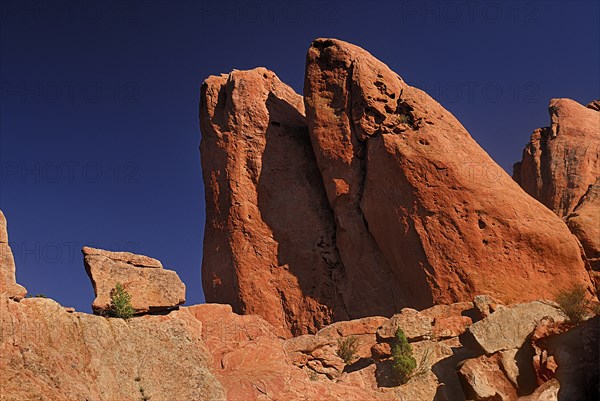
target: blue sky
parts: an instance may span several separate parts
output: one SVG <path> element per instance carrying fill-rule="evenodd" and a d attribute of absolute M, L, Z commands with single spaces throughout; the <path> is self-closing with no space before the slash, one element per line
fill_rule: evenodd
<path fill-rule="evenodd" d="M 84 269 L 80 248 L 85 245 L 143 253 L 160 259 L 166 268 L 176 270 L 187 286 L 188 304 L 204 302 L 200 278 L 204 221 L 204 195 L 199 156 L 198 100 L 201 82 L 209 75 L 262 66 L 274 70 L 281 79 L 302 93 L 305 53 L 314 37 L 334 37 L 360 45 L 382 60 L 409 83 L 424 89 L 453 113 L 479 143 L 507 171 L 518 158 L 532 130 L 548 124 L 547 104 L 551 97 L 569 97 L 585 104 L 600 95 L 600 11 L 598 1 L 472 2 L 456 1 L 338 2 L 239 2 L 143 1 L 64 2 L 4 1 L 0 7 L 0 207 L 8 217 L 10 241 L 15 254 L 18 281 L 34 294 L 42 293 L 79 310 L 89 311 L 94 294 Z"/>

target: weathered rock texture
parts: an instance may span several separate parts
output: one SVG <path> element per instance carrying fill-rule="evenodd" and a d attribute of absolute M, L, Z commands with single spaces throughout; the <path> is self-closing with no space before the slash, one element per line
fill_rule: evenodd
<path fill-rule="evenodd" d="M 27 294 L 25 288 L 16 283 L 15 267 L 14 258 L 8 242 L 7 221 L 2 211 L 0 209 L 0 294 L 12 298 L 21 299 Z"/>
<path fill-rule="evenodd" d="M 557 321 L 564 321 L 565 318 L 557 307 L 551 304 L 538 301 L 525 304 L 518 304 L 509 308 L 503 307 L 482 320 L 477 322 L 470 326 L 469 331 L 477 342 L 484 350 L 486 354 L 490 354 L 504 350 L 520 348 L 525 342 L 529 334 L 531 334 L 539 322 L 545 317 L 549 317 Z"/>
<path fill-rule="evenodd" d="M 112 252 L 88 247 L 84 247 L 82 251 L 84 255 L 84 261 L 87 273 L 91 280 L 96 297 L 91 306 L 96 313 L 104 313 L 110 310 L 111 298 L 111 290 L 115 288 L 117 283 L 121 283 L 131 296 L 131 304 L 136 313 L 155 312 L 175 307 L 185 302 L 185 286 L 174 271 L 163 269 L 162 264 L 157 260 L 146 256 L 123 252 Z"/>
<path fill-rule="evenodd" d="M 555 379 L 569 387 L 568 396 L 590 396 L 597 376 L 597 362 L 592 353 L 598 347 L 597 318 L 576 329 L 557 335 L 546 330 L 544 336 L 533 324 L 540 316 L 554 315 L 553 306 L 536 302 L 506 307 L 487 297 L 478 297 L 478 308 L 471 302 L 434 306 L 422 311 L 405 308 L 390 319 L 376 316 L 334 323 L 317 332 L 285 340 L 276 335 L 275 328 L 259 316 L 233 314 L 230 305 L 207 304 L 181 308 L 161 315 L 144 315 L 125 320 L 78 313 L 51 300 L 41 298 L 11 299 L 3 295 L 0 299 L 0 399 L 8 401 L 67 400 L 136 400 L 261 401 L 267 400 L 382 401 L 397 399 L 420 401 L 448 400 L 461 401 L 471 397 L 478 401 L 494 399 L 511 400 L 517 396 L 532 394 L 530 401 L 557 394 L 559 386 Z M 408 383 L 401 385 L 394 379 L 392 350 L 394 339 L 389 335 L 400 328 L 407 334 L 419 367 Z M 536 350 L 542 349 L 555 355 L 560 364 L 555 377 L 547 376 L 539 388 L 524 386 L 522 378 L 539 354 L 527 354 L 523 338 L 531 338 Z M 114 254 L 86 248 L 86 257 L 101 257 L 114 263 L 137 264 L 139 269 L 160 270 L 158 261 L 137 255 L 122 253 Z M 338 354 L 340 343 L 350 339 L 356 340 L 356 352 L 346 364 Z M 467 332 L 478 333 L 475 337 L 483 347 L 492 340 L 491 355 L 483 355 L 483 348 L 468 339 Z M 482 306 L 494 302 L 483 320 L 472 324 Z"/>
<path fill-rule="evenodd" d="M 533 332 L 530 338 L 535 351 L 534 362 L 537 372 L 538 380 L 543 381 L 558 379 L 561 385 L 558 394 L 559 400 L 571 401 L 600 399 L 600 316 L 596 316 L 576 327 L 557 321 L 547 320 L 540 322 Z"/>
<path fill-rule="evenodd" d="M 421 309 L 435 303 L 447 303 L 470 300 L 477 293 L 489 294 L 505 302 L 523 301 L 552 296 L 554 292 L 578 282 L 590 285 L 578 245 L 563 222 L 546 208 L 531 199 L 477 144 L 457 120 L 424 92 L 408 85 L 385 65 L 360 48 L 337 40 L 317 39 L 308 51 L 304 94 L 310 134 L 330 204 L 336 215 L 338 247 L 348 276 L 356 278 L 344 294 L 348 310 L 365 310 L 373 299 L 385 298 L 391 307 L 404 303 Z M 492 180 L 477 173 L 489 170 L 498 171 Z M 382 280 L 375 283 L 363 280 L 366 271 L 368 280 L 379 276 Z M 372 290 L 363 287 L 365 282 L 371 284 Z"/>
<path fill-rule="evenodd" d="M 384 389 L 368 386 L 363 382 L 348 382 L 337 379 L 337 374 L 331 379 L 315 370 L 298 366 L 292 361 L 296 354 L 290 354 L 286 342 L 275 335 L 273 327 L 260 317 L 247 315 L 243 316 L 233 314 L 229 305 L 210 305 L 206 304 L 188 308 L 202 323 L 204 340 L 213 357 L 213 369 L 226 391 L 227 399 L 232 401 L 243 400 L 334 400 L 370 401 L 396 399 L 395 393 L 396 389 Z M 343 362 L 336 356 L 332 356 L 337 366 L 343 368 Z M 430 400 L 423 398 L 413 397 L 414 400 Z"/>
<path fill-rule="evenodd" d="M 596 284 L 596 288 L 600 288 L 600 116 L 599 109 L 600 101 L 596 100 L 585 107 L 570 99 L 551 99 L 549 108 L 551 126 L 535 130 L 523 152 L 522 160 L 514 165 L 513 178 L 532 196 L 544 204 L 567 222 L 569 228 L 582 244 L 587 259 L 592 269 L 591 275 Z"/>
<path fill-rule="evenodd" d="M 302 97 L 280 81 L 273 73 L 262 67 L 249 71 L 235 71 L 227 75 L 209 77 L 202 86 L 200 111 L 202 135 L 201 147 L 202 167 L 206 191 L 206 223 L 204 239 L 203 286 L 207 301 L 231 304 L 235 312 L 260 315 L 277 328 L 279 334 L 284 336 L 313 332 L 335 319 L 348 319 L 340 295 L 343 270 L 335 243 L 335 226 L 312 150 L 305 120 Z"/>
<path fill-rule="evenodd" d="M 305 84 L 306 118 L 302 98 L 278 80 L 272 72 L 261 68 L 208 78 L 202 88 L 200 109 L 202 163 L 206 193 L 206 220 L 203 267 L 203 285 L 207 301 L 229 303 L 237 313 L 257 313 L 278 328 L 279 335 L 313 333 L 330 322 L 376 315 L 391 316 L 404 307 L 423 309 L 434 304 L 469 301 L 477 294 L 487 294 L 509 303 L 548 297 L 576 282 L 591 287 L 578 244 L 560 218 L 529 197 L 471 138 L 459 122 L 428 95 L 407 85 L 397 74 L 360 48 L 338 40 L 317 39 L 308 51 Z"/>
<path fill-rule="evenodd" d="M 143 316 L 127 320 L 108 318 L 81 313 L 69 313 L 52 299 L 29 298 L 16 302 L 5 298 L 0 300 L 0 399 L 10 401 L 50 400 L 55 401 L 89 400 L 108 401 L 138 401 L 144 399 L 144 395 L 155 401 L 186 400 L 225 400 L 224 390 L 211 371 L 211 357 L 201 337 L 202 327 L 188 310 L 175 311 L 167 316 Z"/>
<path fill-rule="evenodd" d="M 580 200 L 574 211 L 566 217 L 567 224 L 571 231 L 580 241 L 583 247 L 585 254 L 593 269 L 600 274 L 600 179 L 598 179 L 588 190 Z"/>
<path fill-rule="evenodd" d="M 500 358 L 500 354 L 496 354 L 491 357 L 483 356 L 466 360 L 460 369 L 459 373 L 463 379 L 466 392 L 469 399 L 480 400 L 488 400 L 511 401 L 517 399 L 517 391 L 516 387 L 507 377 L 501 366 Z"/>
<path fill-rule="evenodd" d="M 600 169 L 600 116 L 596 110 L 584 106 L 570 99 L 551 99 L 549 107 L 551 126 L 537 129 L 533 132 L 530 142 L 523 151 L 522 161 L 515 164 L 513 177 L 527 192 L 561 217 L 565 217 L 573 211 L 590 186 L 598 180 Z"/>

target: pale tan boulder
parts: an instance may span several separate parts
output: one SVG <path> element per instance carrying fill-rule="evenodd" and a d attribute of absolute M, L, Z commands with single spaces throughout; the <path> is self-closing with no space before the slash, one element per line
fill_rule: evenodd
<path fill-rule="evenodd" d="M 170 309 L 185 303 L 185 286 L 181 281 L 175 271 L 163 269 L 161 263 L 157 260 L 146 256 L 123 252 L 113 252 L 84 247 L 83 251 L 86 270 L 91 280 L 96 297 L 92 305 L 94 312 L 102 314 L 109 313 L 111 308 L 111 292 L 119 282 L 131 297 L 131 304 L 136 314 L 150 312 L 156 312 Z"/>

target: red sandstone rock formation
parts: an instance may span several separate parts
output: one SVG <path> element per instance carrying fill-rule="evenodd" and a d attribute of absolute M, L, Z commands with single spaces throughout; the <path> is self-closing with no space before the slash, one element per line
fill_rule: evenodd
<path fill-rule="evenodd" d="M 565 217 L 573 211 L 590 186 L 598 180 L 600 171 L 600 116 L 595 109 L 581 105 L 570 99 L 551 99 L 549 107 L 552 126 L 536 129 L 532 135 L 530 142 L 523 151 L 522 161 L 515 164 L 513 177 L 527 192 L 561 217 Z"/>
<path fill-rule="evenodd" d="M 562 221 L 528 196 L 477 144 L 455 118 L 425 93 L 408 85 L 385 65 L 360 48 L 338 40 L 319 39 L 314 41 L 308 53 L 304 96 L 310 134 L 330 204 L 336 215 L 338 247 L 348 276 L 356 278 L 344 294 L 345 303 L 349 310 L 367 308 L 372 299 L 386 297 L 393 304 L 397 297 L 416 308 L 471 299 L 477 293 L 489 294 L 505 302 L 523 301 L 552 296 L 555 292 L 576 282 L 590 285 L 578 245 Z M 385 277 L 385 283 L 375 291 L 364 291 L 360 283 L 366 271 L 369 277 Z M 493 179 L 485 179 L 476 173 L 494 168 L 498 173 Z"/>
<path fill-rule="evenodd" d="M 169 309 L 185 303 L 185 286 L 174 271 L 163 269 L 162 264 L 158 260 L 142 255 L 138 255 L 126 252 L 114 252 L 86 247 L 82 251 L 84 255 L 84 260 L 86 271 L 92 282 L 96 297 L 92 305 L 94 312 L 102 314 L 110 311 L 111 299 L 111 292 L 119 282 L 131 296 L 131 305 L 136 313 L 155 312 Z"/>
<path fill-rule="evenodd" d="M 315 331 L 334 320 L 347 319 L 338 282 L 343 280 L 343 269 L 334 241 L 335 229 L 333 216 L 328 206 L 320 175 L 314 159 L 306 126 L 302 98 L 264 67 L 249 71 L 235 71 L 227 75 L 209 77 L 202 86 L 200 116 L 202 133 L 201 152 L 206 195 L 206 223 L 204 241 L 203 286 L 207 302 L 229 303 L 237 313 L 258 314 L 276 327 L 278 334 L 285 336 Z"/>
<path fill-rule="evenodd" d="M 570 99 L 551 99 L 549 109 L 552 126 L 536 129 L 533 134 L 530 141 L 524 150 L 522 160 L 514 165 L 513 178 L 532 196 L 544 204 L 567 222 L 569 228 L 582 244 L 586 257 L 592 269 L 590 274 L 596 283 L 596 288 L 600 288 L 600 108 L 600 101 L 596 100 L 585 107 Z"/>
<path fill-rule="evenodd" d="M 567 224 L 571 231 L 580 241 L 583 247 L 586 256 L 597 278 L 600 273 L 600 179 L 598 179 L 588 190 L 580 200 L 573 212 L 566 217 Z M 597 282 L 596 287 L 600 288 L 600 282 Z"/>
<path fill-rule="evenodd" d="M 10 247 L 8 241 L 7 221 L 2 211 L 0 211 L 0 295 L 3 295 L 7 297 L 19 299 L 24 297 L 27 293 L 25 288 L 16 283 L 14 258 Z"/>
<path fill-rule="evenodd" d="M 436 399 L 465 400 L 465 391 L 480 401 L 496 395 L 502 396 L 533 392 L 534 388 L 525 391 L 521 384 L 522 368 L 522 338 L 531 337 L 532 321 L 543 315 L 552 315 L 556 312 L 551 306 L 535 302 L 507 308 L 496 303 L 494 310 L 486 307 L 487 317 L 472 325 L 470 316 L 478 317 L 474 302 L 435 306 L 420 312 L 406 308 L 390 319 L 376 316 L 331 324 L 313 335 L 304 335 L 285 340 L 278 337 L 273 326 L 258 316 L 233 314 L 230 305 L 207 304 L 181 308 L 159 316 L 143 315 L 127 320 L 101 317 L 73 311 L 45 298 L 12 298 L 0 296 L 0 396 L 5 401 L 62 400 L 136 401 L 142 399 L 217 401 L 257 401 L 266 399 L 311 401 L 322 400 L 380 401 L 394 399 L 429 401 Z M 592 394 L 597 380 L 597 358 L 591 350 L 597 349 L 597 318 L 584 323 L 583 330 L 573 329 L 568 356 L 552 351 L 568 370 L 557 374 L 558 381 L 564 380 L 570 394 Z M 391 336 L 399 327 L 407 334 L 419 367 L 407 384 L 400 385 L 392 377 Z M 86 258 L 94 256 L 148 270 L 159 270 L 160 261 L 139 255 L 86 249 Z M 357 346 L 355 355 L 346 364 L 337 353 L 340 342 L 354 337 Z M 549 392 L 555 395 L 559 387 L 555 380 L 551 386 L 544 384 L 529 399 L 542 400 Z M 472 348 L 462 343 L 466 329 L 482 345 Z M 488 357 L 482 355 L 482 347 L 489 343 L 491 335 L 494 349 L 501 350 Z M 464 377 L 462 385 L 457 374 L 458 368 Z M 479 298 L 479 308 L 488 302 Z M 581 381 L 581 365 L 586 370 Z"/>
<path fill-rule="evenodd" d="M 280 335 L 311 333 L 333 321 L 377 315 L 390 316 L 405 306 L 421 309 L 436 304 L 471 300 L 474 295 L 484 293 L 507 303 L 549 297 L 576 282 L 591 287 L 578 244 L 562 220 L 528 196 L 472 139 L 461 123 L 425 93 L 408 85 L 385 65 L 357 46 L 333 39 L 317 39 L 308 51 L 305 85 L 306 118 L 302 98 L 264 68 L 208 78 L 202 88 L 200 119 L 203 134 L 201 148 L 207 210 L 202 281 L 207 301 L 229 303 L 237 313 L 257 313 L 278 328 Z"/>

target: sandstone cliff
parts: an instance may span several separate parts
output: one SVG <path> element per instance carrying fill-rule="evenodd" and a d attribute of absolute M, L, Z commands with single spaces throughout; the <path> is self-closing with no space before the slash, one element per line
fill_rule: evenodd
<path fill-rule="evenodd" d="M 573 212 L 566 216 L 567 223 L 573 234 L 579 239 L 582 244 L 583 248 L 593 270 L 600 273 L 600 179 L 597 179 L 595 183 L 591 185 L 586 193 L 579 201 Z M 597 287 L 600 288 L 600 283 L 597 283 Z"/>
<path fill-rule="evenodd" d="M 330 322 L 376 315 L 389 316 L 407 306 L 421 309 L 437 304 L 470 300 L 475 294 L 486 293 L 508 303 L 547 297 L 577 282 L 592 287 L 577 243 L 561 219 L 527 195 L 472 139 L 460 122 L 427 94 L 410 86 L 384 64 L 356 46 L 334 39 L 316 39 L 308 51 L 303 99 L 264 68 L 207 78 L 202 88 L 200 118 L 202 133 L 201 149 L 207 208 L 204 245 L 203 282 L 207 301 L 229 303 L 237 313 L 257 313 L 276 326 L 282 336 L 312 333 Z M 492 170 L 498 173 L 491 177 L 483 174 Z"/>
<path fill-rule="evenodd" d="M 203 264 L 203 287 L 207 301 L 231 304 L 236 313 L 258 314 L 274 325 L 281 335 L 311 333 L 336 319 L 347 319 L 337 282 L 341 280 L 343 269 L 335 243 L 335 225 L 312 150 L 306 125 L 302 98 L 264 67 L 249 71 L 235 71 L 227 75 L 209 77 L 202 86 L 200 114 L 202 134 L 201 148 L 203 173 L 206 190 L 206 221 Z"/>
<path fill-rule="evenodd" d="M 536 129 L 531 136 L 530 143 L 524 148 L 522 160 L 514 165 L 513 177 L 527 192 L 561 217 L 565 217 L 573 211 L 590 186 L 598 180 L 600 172 L 600 113 L 591 107 L 586 107 L 570 99 L 563 98 L 550 100 L 549 111 L 552 126 Z"/>
<path fill-rule="evenodd" d="M 595 278 L 596 288 L 600 288 L 600 126 L 599 100 L 595 101 L 585 107 L 570 99 L 551 99 L 549 107 L 551 126 L 537 129 L 532 134 L 529 144 L 525 147 L 521 161 L 514 165 L 513 178 L 530 194 L 566 221 L 569 228 L 582 244 L 587 260 L 593 270 L 590 275 Z"/>

